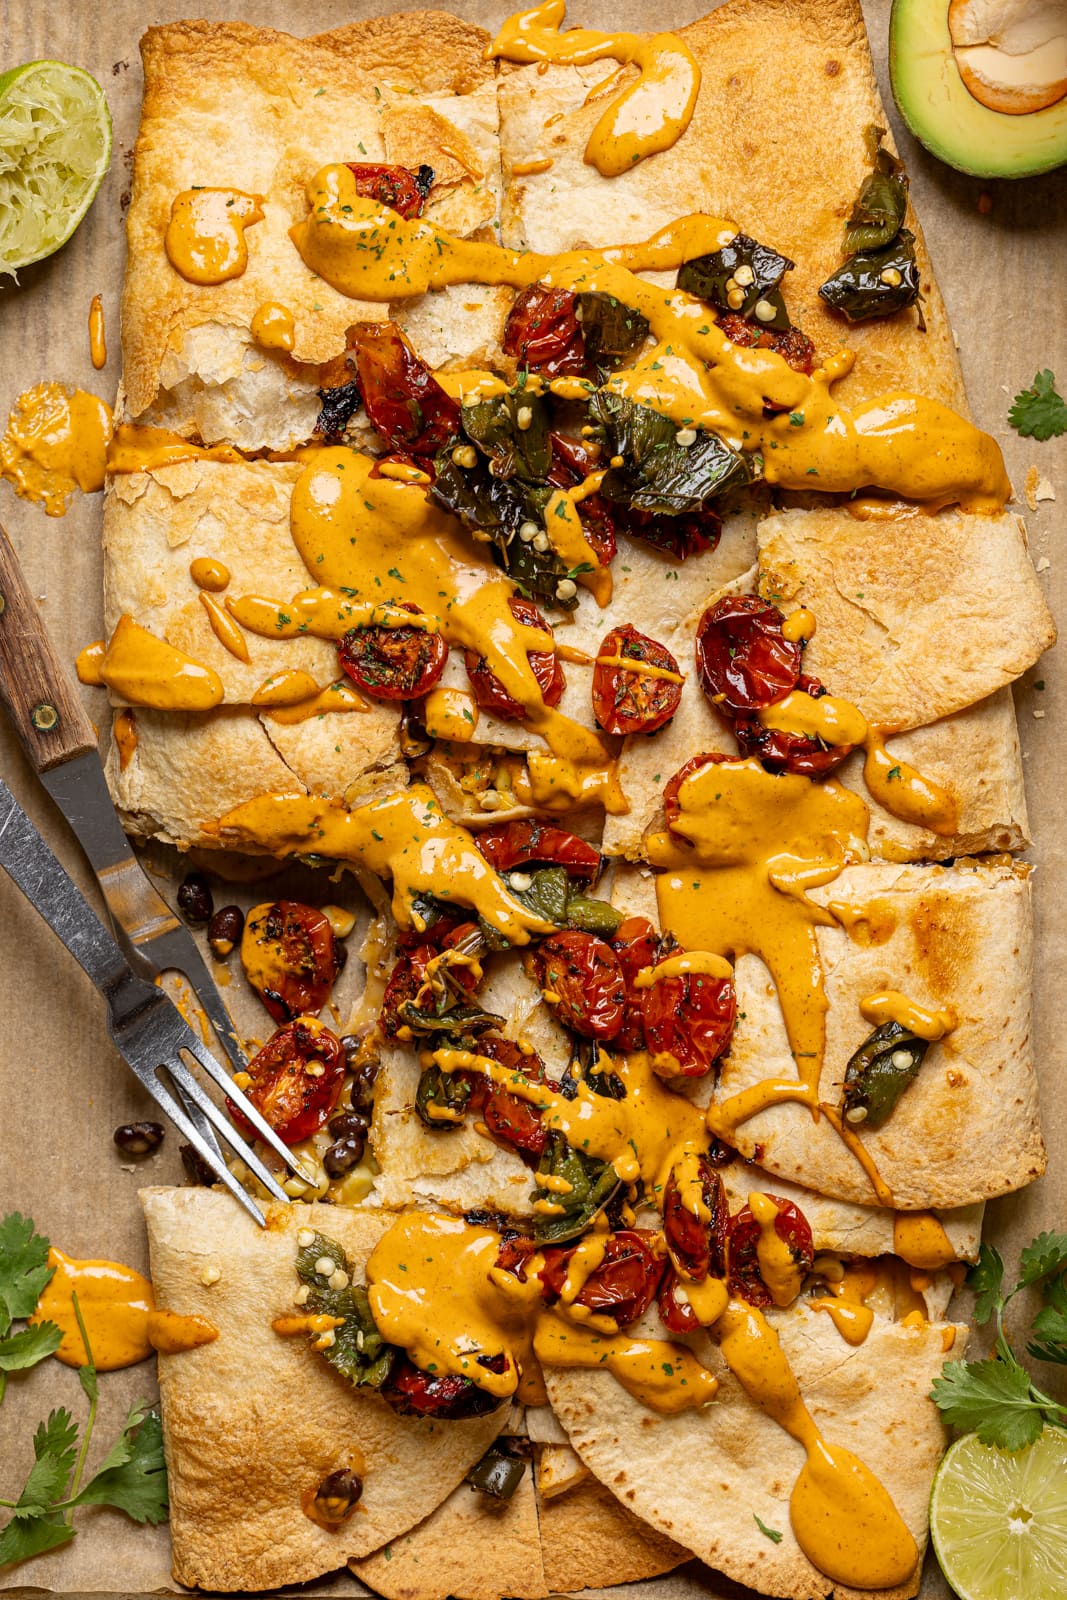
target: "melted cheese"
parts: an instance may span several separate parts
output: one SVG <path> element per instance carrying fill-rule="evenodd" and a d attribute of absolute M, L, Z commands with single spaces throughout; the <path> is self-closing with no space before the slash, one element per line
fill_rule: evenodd
<path fill-rule="evenodd" d="M 123 615 L 117 624 L 99 668 L 101 680 L 118 695 L 134 704 L 166 710 L 199 711 L 211 709 L 222 701 L 224 692 L 222 681 L 212 668 L 200 663 L 139 625 L 129 615 Z"/>
<path fill-rule="evenodd" d="M 883 990 L 866 997 L 860 1001 L 860 1011 L 864 1018 L 878 1027 L 891 1020 L 925 1041 L 938 1041 L 958 1026 L 958 1016 L 951 1007 L 933 1010 L 914 1001 L 897 990 Z"/>
<path fill-rule="evenodd" d="M 64 516 L 72 491 L 95 492 L 103 487 L 106 455 L 112 424 L 112 410 L 96 396 L 48 381 L 19 395 L 11 412 L 0 445 L 0 478 L 8 481 L 19 496 L 42 506 L 48 516 Z"/>
<path fill-rule="evenodd" d="M 239 806 L 211 826 L 226 844 L 255 848 L 280 857 L 319 854 L 333 860 L 348 861 L 382 877 L 393 876 L 393 911 L 401 927 L 412 926 L 411 900 L 419 895 L 447 892 L 448 900 L 474 909 L 513 944 L 526 944 L 531 933 L 547 933 L 555 930 L 515 899 L 475 846 L 470 834 L 444 816 L 429 786 L 419 783 L 350 811 L 338 802 L 312 795 L 260 795 Z"/>
<path fill-rule="evenodd" d="M 166 255 L 174 269 L 191 284 L 212 287 L 242 275 L 247 266 L 248 252 L 244 229 L 263 220 L 264 197 L 228 188 L 201 188 L 184 191 L 175 197 L 164 239 Z"/>
<path fill-rule="evenodd" d="M 700 85 L 701 69 L 688 47 L 674 34 L 603 33 L 579 27 L 560 33 L 566 0 L 545 0 L 541 5 L 507 19 L 486 55 L 526 63 L 540 62 L 582 65 L 607 58 L 614 59 L 620 66 L 637 65 L 640 76 L 614 99 L 594 128 L 586 146 L 585 160 L 607 178 L 628 172 L 641 159 L 674 146 L 690 124 Z M 526 170 L 543 170 L 551 162 L 526 163 Z M 617 73 L 609 81 L 613 91 Z"/>
<path fill-rule="evenodd" d="M 798 1543 L 812 1564 L 834 1581 L 860 1588 L 886 1588 L 907 1582 L 919 1560 L 916 1543 L 888 1494 L 873 1473 L 850 1451 L 826 1441 L 810 1416 L 776 1334 L 759 1310 L 733 1299 L 718 1325 L 721 1351 L 730 1368 L 752 1399 L 805 1449 L 808 1457 L 790 1496 L 790 1521 Z"/>
<path fill-rule="evenodd" d="M 729 1140 L 739 1123 L 775 1101 L 797 1100 L 815 1109 L 824 1048 L 826 999 L 815 927 L 835 924 L 832 915 L 810 901 L 804 890 L 832 881 L 850 860 L 857 859 L 869 817 L 863 801 L 831 779 L 817 785 L 800 776 L 767 774 L 757 760 L 707 766 L 683 781 L 678 792 L 679 814 L 671 833 L 654 834 L 648 841 L 648 859 L 660 871 L 656 885 L 661 927 L 688 948 L 709 951 L 731 960 L 746 952 L 759 956 L 768 966 L 776 986 L 797 1068 L 796 1080 L 768 1080 L 709 1110 L 711 1130 Z"/>
<path fill-rule="evenodd" d="M 850 411 L 832 399 L 832 385 L 850 371 L 855 355 L 843 349 L 810 376 L 794 371 L 776 352 L 732 345 L 704 303 L 682 292 L 663 289 L 635 275 L 640 272 L 668 270 L 697 255 L 716 250 L 736 234 L 735 224 L 696 215 L 680 219 L 641 244 L 547 256 L 452 237 L 426 219 L 407 219 L 360 196 L 346 165 L 325 166 L 308 184 L 309 215 L 290 231 L 305 264 L 340 292 L 361 300 L 396 302 L 464 281 L 524 288 L 536 282 L 565 289 L 606 293 L 647 317 L 654 343 L 632 365 L 614 372 L 605 387 L 689 426 L 713 430 L 735 447 L 762 451 L 766 481 L 794 488 L 839 493 L 870 485 L 923 501 L 946 495 L 973 511 L 999 510 L 1011 491 L 997 442 L 937 402 L 904 393 L 887 395 Z"/>
<path fill-rule="evenodd" d="M 55 1356 L 61 1363 L 74 1367 L 86 1366 L 88 1359 L 74 1308 L 75 1294 L 98 1371 L 118 1370 L 147 1359 L 153 1347 L 149 1337 L 149 1319 L 155 1308 L 151 1284 L 140 1273 L 127 1266 L 107 1260 L 75 1260 L 54 1247 L 49 1250 L 48 1262 L 55 1272 L 42 1292 L 30 1322 L 35 1323 L 50 1321 L 60 1328 L 64 1336 Z"/>

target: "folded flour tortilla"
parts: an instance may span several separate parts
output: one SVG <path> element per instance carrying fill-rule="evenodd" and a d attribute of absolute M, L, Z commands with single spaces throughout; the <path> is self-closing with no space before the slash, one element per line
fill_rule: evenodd
<path fill-rule="evenodd" d="M 432 1513 L 479 1458 L 507 1419 L 507 1407 L 480 1418 L 447 1423 L 398 1416 L 373 1390 L 356 1390 L 313 1351 L 306 1337 L 282 1338 L 272 1330 L 271 1320 L 294 1309 L 296 1235 L 302 1227 L 320 1228 L 344 1247 L 357 1272 L 394 1219 L 391 1214 L 295 1205 L 270 1207 L 268 1228 L 260 1229 L 225 1194 L 200 1189 L 150 1189 L 142 1192 L 156 1301 L 161 1308 L 208 1319 L 218 1330 L 218 1339 L 193 1351 L 159 1357 L 175 1578 L 181 1583 L 210 1590 L 262 1589 L 303 1582 L 377 1549 Z M 326 1531 L 304 1513 L 300 1497 L 341 1467 L 353 1467 L 365 1481 L 358 1509 L 337 1531 Z M 218 1281 L 206 1288 L 201 1276 L 208 1265 L 219 1269 Z"/>
<path fill-rule="evenodd" d="M 143 41 L 145 88 L 128 220 L 128 268 L 123 302 L 124 396 L 118 417 L 160 424 L 214 442 L 223 438 L 245 449 L 289 448 L 310 438 L 319 410 L 317 365 L 342 352 L 348 325 L 386 319 L 388 307 L 349 299 L 309 272 L 288 238 L 288 228 L 306 213 L 305 184 L 324 164 L 343 161 L 430 164 L 437 177 L 425 214 L 463 235 L 492 222 L 498 211 L 499 167 L 494 66 L 482 58 L 488 34 L 444 12 L 422 11 L 360 21 L 305 40 L 240 23 L 177 22 L 149 30 Z M 233 188 L 265 196 L 265 220 L 247 229 L 248 266 L 243 275 L 219 286 L 188 284 L 169 264 L 162 241 L 174 197 L 193 186 Z M 412 329 L 427 337 L 439 362 L 496 347 L 507 302 L 494 290 L 441 297 L 430 312 L 412 307 Z M 282 303 L 294 314 L 296 330 L 292 358 L 256 348 L 249 333 L 254 312 L 265 302 Z"/>

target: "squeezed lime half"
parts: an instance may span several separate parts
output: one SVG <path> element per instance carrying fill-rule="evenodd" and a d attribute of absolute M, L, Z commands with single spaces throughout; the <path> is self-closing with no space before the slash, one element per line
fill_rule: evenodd
<path fill-rule="evenodd" d="M 52 254 L 70 238 L 87 211 L 107 171 L 111 156 L 112 134 L 110 113 L 101 85 L 85 70 L 59 62 L 42 59 L 16 67 L 0 75 L 0 274 L 15 274 L 17 270 Z"/>
<path fill-rule="evenodd" d="M 935 1476 L 930 1505 L 931 1538 L 942 1571 L 960 1600 L 1063 1600 L 1067 1593 L 1067 1432 L 1047 1426 L 1033 1445 L 1012 1453 L 982 1444 L 974 1433 L 965 1435 L 950 1447 Z"/>

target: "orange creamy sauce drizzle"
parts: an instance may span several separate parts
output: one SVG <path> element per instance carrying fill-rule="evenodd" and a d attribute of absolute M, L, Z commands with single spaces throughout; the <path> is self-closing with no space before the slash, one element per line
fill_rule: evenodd
<path fill-rule="evenodd" d="M 206 187 L 184 191 L 175 197 L 164 239 L 165 251 L 172 266 L 189 283 L 200 286 L 214 286 L 240 276 L 247 268 L 248 252 L 244 229 L 263 220 L 264 197 L 235 189 Z"/>
<path fill-rule="evenodd" d="M 556 63 L 580 66 L 610 57 L 619 63 L 619 71 L 629 63 L 639 67 L 639 78 L 614 99 L 594 128 L 586 146 L 585 161 L 606 177 L 618 176 L 646 157 L 673 146 L 686 130 L 694 110 L 701 80 L 700 66 L 683 41 L 674 34 L 604 33 L 578 27 L 561 33 L 566 0 L 547 0 L 539 6 L 508 18 L 486 53 L 487 58 L 500 57 L 521 63 Z M 526 170 L 546 170 L 540 163 L 530 163 Z"/>
<path fill-rule="evenodd" d="M 113 737 L 119 753 L 120 770 L 125 771 L 132 760 L 138 744 L 138 736 L 134 712 L 127 707 L 116 713 L 112 731 Z"/>
<path fill-rule="evenodd" d="M 107 474 L 127 474 L 156 469 L 189 459 L 236 463 L 247 459 L 234 447 L 222 444 L 206 447 L 192 443 L 179 434 L 164 429 L 132 424 L 120 424 L 115 430 L 107 450 L 106 467 Z"/>
<path fill-rule="evenodd" d="M 112 424 L 112 410 L 96 396 L 53 382 L 41 383 L 17 397 L 0 444 L 0 477 L 8 481 L 19 496 L 42 506 L 48 516 L 64 516 L 74 489 L 92 493 L 103 487 L 106 455 Z"/>
<path fill-rule="evenodd" d="M 64 1335 L 56 1354 L 58 1361 L 73 1368 L 87 1365 L 88 1357 L 73 1304 L 76 1297 L 97 1370 L 116 1371 L 143 1361 L 155 1350 L 168 1355 L 197 1348 L 218 1338 L 218 1330 L 206 1319 L 156 1308 L 151 1282 L 133 1268 L 109 1260 L 77 1260 L 52 1247 L 47 1258 L 54 1274 L 40 1296 L 31 1323 L 53 1322 Z"/>
<path fill-rule="evenodd" d="M 295 342 L 295 319 L 289 308 L 277 302 L 265 302 L 258 307 L 252 318 L 250 330 L 254 342 L 262 348 L 279 350 L 287 353 L 293 350 Z"/>
<path fill-rule="evenodd" d="M 105 321 L 101 294 L 92 296 L 88 321 L 88 328 L 91 360 L 95 369 L 100 370 L 106 365 L 107 355 Z"/>
<path fill-rule="evenodd" d="M 501 1237 L 449 1215 L 411 1212 L 396 1221 L 372 1252 L 366 1271 L 372 1313 L 383 1338 L 404 1348 L 424 1371 L 462 1375 L 499 1399 L 523 1399 L 540 1389 L 538 1365 L 608 1370 L 637 1401 L 665 1415 L 712 1403 L 720 1384 L 690 1350 L 669 1340 L 648 1339 L 621 1332 L 605 1317 L 606 1328 L 591 1325 L 574 1301 L 586 1276 L 599 1265 L 604 1242 L 596 1230 L 577 1246 L 559 1302 L 545 1308 L 537 1275 L 543 1264 L 535 1254 L 527 1264 L 525 1283 L 495 1265 Z M 915 1543 L 882 1484 L 855 1455 L 824 1438 L 807 1410 L 777 1334 L 760 1311 L 732 1298 L 718 1280 L 691 1288 L 719 1292 L 693 1296 L 698 1316 L 716 1331 L 725 1361 L 751 1398 L 806 1449 L 807 1459 L 790 1496 L 791 1523 L 799 1544 L 811 1561 L 835 1581 L 882 1587 L 905 1581 L 919 1559 Z M 495 1372 L 480 1364 L 478 1356 L 503 1358 L 503 1371 Z"/>

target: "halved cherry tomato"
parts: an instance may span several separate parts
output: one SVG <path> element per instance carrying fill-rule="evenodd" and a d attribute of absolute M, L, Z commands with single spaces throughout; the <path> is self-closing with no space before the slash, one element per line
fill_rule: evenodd
<path fill-rule="evenodd" d="M 495 1409 L 502 1403 L 500 1399 L 462 1375 L 428 1374 L 417 1367 L 404 1355 L 400 1354 L 379 1393 L 400 1415 L 414 1415 L 454 1420 L 484 1415 Z M 490 1364 L 486 1358 L 478 1358 L 484 1365 Z"/>
<path fill-rule="evenodd" d="M 700 1332 L 701 1324 L 688 1300 L 679 1298 L 679 1294 L 685 1294 L 685 1284 L 672 1264 L 668 1262 L 657 1293 L 657 1308 L 660 1319 L 669 1331 L 680 1334 Z"/>
<path fill-rule="evenodd" d="M 707 766 L 727 762 L 733 759 L 722 752 L 705 752 L 689 758 L 667 782 L 663 792 L 663 803 L 667 828 L 672 830 L 681 815 L 679 796 L 680 788 L 685 781 Z"/>
<path fill-rule="evenodd" d="M 504 1238 L 498 1251 L 495 1264 L 499 1269 L 510 1272 L 524 1284 L 527 1280 L 527 1268 L 531 1259 L 540 1248 L 534 1238 L 524 1235 L 514 1235 Z M 466 1213 L 466 1220 L 470 1220 L 472 1214 Z"/>
<path fill-rule="evenodd" d="M 725 1192 L 721 1179 L 702 1155 L 698 1161 L 701 1197 L 711 1217 L 704 1221 L 686 1206 L 673 1169 L 670 1174 L 664 1192 L 662 1206 L 664 1235 L 673 1260 L 692 1281 L 702 1281 L 710 1274 L 721 1277 L 725 1269 L 726 1241 L 730 1218 Z"/>
<path fill-rule="evenodd" d="M 601 566 L 610 566 L 617 549 L 615 507 L 600 493 L 592 493 L 579 502 L 577 508 L 585 539 Z M 583 442 L 558 433 L 551 433 L 550 440 L 552 451 L 552 464 L 546 481 L 554 487 L 570 488 L 582 482 L 598 467 L 599 459 Z"/>
<path fill-rule="evenodd" d="M 655 1073 L 664 1078 L 704 1076 L 729 1046 L 736 1018 L 736 997 L 732 980 L 706 974 L 689 973 L 658 980 L 642 993 L 642 1010 L 645 1039 Z"/>
<path fill-rule="evenodd" d="M 556 999 L 552 1001 L 559 1019 L 575 1032 L 585 1037 L 609 1040 L 619 1034 L 625 1015 L 626 989 L 619 960 L 611 946 L 597 936 L 579 931 L 565 930 L 548 937 L 537 948 L 534 959 L 542 988 Z"/>
<path fill-rule="evenodd" d="M 359 384 L 368 418 L 392 449 L 415 457 L 431 456 L 457 436 L 462 412 L 459 405 L 437 382 L 428 366 L 418 357 L 395 322 L 355 324 L 348 332 L 348 348 L 354 352 Z"/>
<path fill-rule="evenodd" d="M 645 1040 L 642 1001 L 642 992 L 634 988 L 634 980 L 641 969 L 656 965 L 660 940 L 651 922 L 646 918 L 638 916 L 624 919 L 610 942 L 622 970 L 626 993 L 626 1004 L 623 1024 L 614 1041 L 617 1048 L 625 1052 L 635 1052 L 645 1048 Z"/>
<path fill-rule="evenodd" d="M 772 1304 L 772 1297 L 760 1274 L 757 1247 L 761 1228 L 747 1204 L 730 1221 L 727 1237 L 728 1288 L 731 1294 L 742 1298 L 762 1309 Z M 774 1224 L 776 1234 L 789 1248 L 796 1263 L 806 1271 L 811 1267 L 814 1252 L 811 1229 L 804 1215 L 795 1204 L 778 1196 L 770 1194 L 779 1212 Z"/>
<path fill-rule="evenodd" d="M 489 1082 L 483 1074 L 459 1074 L 470 1079 L 474 1090 L 468 1109 L 480 1114 L 490 1133 L 500 1141 L 528 1154 L 540 1156 L 545 1146 L 546 1131 L 542 1125 L 540 1110 L 503 1087 Z M 482 1034 L 477 1041 L 477 1051 L 536 1083 L 544 1080 L 544 1064 L 536 1053 L 525 1054 L 516 1043 L 499 1036 Z"/>
<path fill-rule="evenodd" d="M 502 342 L 503 352 L 514 357 L 525 367 L 552 375 L 583 374 L 586 367 L 584 337 L 577 316 L 577 295 L 570 291 L 535 284 L 521 291 L 509 311 Z"/>
<path fill-rule="evenodd" d="M 378 1028 L 385 1037 L 394 1038 L 404 1023 L 399 1011 L 402 1006 L 416 1001 L 426 980 L 430 962 L 444 950 L 452 947 L 478 926 L 474 923 L 465 922 L 445 932 L 436 945 L 425 940 L 401 949 L 385 987 L 379 1014 Z M 457 965 L 450 968 L 450 977 L 465 991 L 473 994 L 479 983 L 472 968 Z"/>
<path fill-rule="evenodd" d="M 710 506 L 690 515 L 662 515 L 614 503 L 612 507 L 616 526 L 632 537 L 638 538 L 682 563 L 691 556 L 716 548 L 721 538 L 722 520 Z"/>
<path fill-rule="evenodd" d="M 339 661 L 345 673 L 368 695 L 383 700 L 414 699 L 426 694 L 440 679 L 448 660 L 449 648 L 442 634 L 416 626 L 370 625 L 349 630 L 338 642 Z M 414 604 L 405 601 L 401 609 L 415 615 L 421 614 Z"/>
<path fill-rule="evenodd" d="M 468 649 L 465 653 L 465 664 L 474 699 L 479 707 L 505 720 L 525 720 L 526 709 L 513 699 L 482 656 Z M 566 683 L 561 662 L 554 651 L 527 651 L 527 659 L 546 706 L 553 707 L 559 703 Z M 509 598 L 510 611 L 518 623 L 551 634 L 553 630 L 533 603 L 521 596 L 514 595 Z"/>
<path fill-rule="evenodd" d="M 475 834 L 475 841 L 481 853 L 497 873 L 502 873 L 531 864 L 563 866 L 570 877 L 592 882 L 597 877 L 602 863 L 599 851 L 587 842 L 556 826 L 533 819 L 523 819 L 489 827 Z"/>
<path fill-rule="evenodd" d="M 313 1017 L 300 1017 L 277 1030 L 258 1053 L 250 1060 L 247 1070 L 252 1081 L 244 1093 L 282 1140 L 290 1146 L 311 1136 L 329 1120 L 338 1102 L 346 1070 L 345 1052 L 339 1039 Z M 250 1137 L 256 1138 L 255 1131 L 231 1102 L 227 1101 L 227 1110 L 238 1127 Z"/>
<path fill-rule="evenodd" d="M 296 901 L 282 900 L 258 905 L 248 913 L 241 944 L 241 960 L 250 984 L 258 991 L 270 1015 L 281 1024 L 301 1014 L 318 1012 L 326 1001 L 340 967 L 339 951 L 329 919 L 318 909 Z"/>
<path fill-rule="evenodd" d="M 607 1237 L 603 1261 L 587 1277 L 574 1302 L 592 1311 L 611 1316 L 623 1327 L 639 1319 L 652 1303 L 665 1268 L 665 1259 L 652 1248 L 653 1233 L 642 1230 L 621 1230 Z M 558 1300 L 566 1281 L 568 1266 L 577 1246 L 555 1246 L 544 1249 L 545 1265 L 539 1275 L 548 1303 Z"/>
<path fill-rule="evenodd" d="M 346 163 L 355 180 L 356 189 L 359 194 L 389 207 L 406 219 L 420 216 L 434 179 L 433 168 L 424 164 L 414 171 L 401 165 Z"/>
<path fill-rule="evenodd" d="M 734 715 L 744 715 L 781 701 L 796 685 L 800 675 L 801 644 L 783 638 L 781 612 L 755 595 L 725 596 L 703 613 L 696 635 L 696 659 L 702 685 L 713 704 Z"/>
<path fill-rule="evenodd" d="M 663 646 L 628 623 L 608 631 L 600 644 L 592 682 L 592 702 L 597 723 L 606 733 L 620 735 L 654 732 L 671 720 L 680 705 L 682 682 L 655 674 L 663 671 L 679 676 L 677 659 Z M 632 660 L 655 671 L 632 670 L 615 662 L 614 657 L 624 661 Z"/>
<path fill-rule="evenodd" d="M 732 343 L 744 347 L 755 347 L 773 350 L 797 371 L 810 375 L 814 369 L 815 349 L 813 341 L 798 328 L 794 327 L 780 331 L 771 331 L 734 313 L 721 313 L 718 319 L 721 330 Z"/>
<path fill-rule="evenodd" d="M 757 719 L 742 718 L 735 721 L 733 732 L 743 756 L 758 758 L 767 770 L 774 773 L 786 772 L 811 777 L 823 776 L 836 768 L 855 749 L 853 745 L 828 746 L 816 737 L 788 731 L 767 728 Z M 801 674 L 797 682 L 797 688 L 817 699 L 828 692 L 818 679 Z"/>

